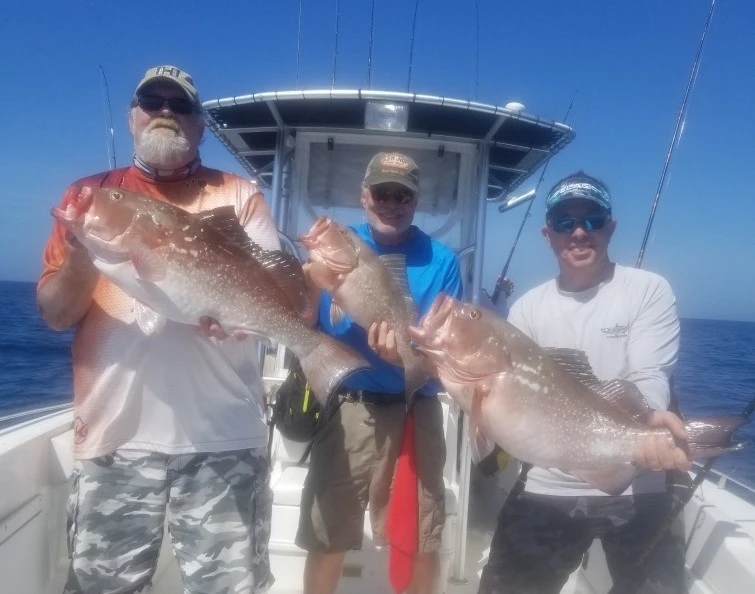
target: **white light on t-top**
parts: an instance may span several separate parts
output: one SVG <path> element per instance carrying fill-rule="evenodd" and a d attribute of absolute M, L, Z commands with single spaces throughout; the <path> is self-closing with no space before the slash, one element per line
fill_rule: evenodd
<path fill-rule="evenodd" d="M 406 132 L 408 121 L 409 107 L 407 103 L 382 101 L 368 100 L 366 104 L 365 117 L 365 129 L 374 130 L 396 132 Z"/>

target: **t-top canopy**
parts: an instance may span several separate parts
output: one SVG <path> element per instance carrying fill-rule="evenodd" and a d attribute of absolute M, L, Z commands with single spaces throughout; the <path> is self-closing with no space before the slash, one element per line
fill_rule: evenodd
<path fill-rule="evenodd" d="M 503 107 L 430 95 L 372 90 L 302 90 L 251 94 L 203 102 L 209 128 L 263 187 L 270 187 L 280 132 L 295 135 L 297 131 L 323 131 L 380 134 L 386 135 L 385 144 L 390 144 L 390 136 L 416 137 L 429 139 L 481 143 L 489 145 L 489 199 L 509 193 L 542 164 L 572 140 L 575 134 L 569 126 L 527 115 L 514 106 Z"/>

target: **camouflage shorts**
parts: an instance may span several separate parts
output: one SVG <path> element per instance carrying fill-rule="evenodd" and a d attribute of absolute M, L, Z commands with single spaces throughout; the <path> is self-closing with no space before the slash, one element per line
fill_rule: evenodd
<path fill-rule="evenodd" d="M 269 471 L 265 448 L 227 452 L 176 455 L 120 450 L 111 455 L 75 462 L 68 507 L 68 540 L 71 562 L 64 594 L 134 593 L 147 591 L 156 567 L 166 516 L 173 549 L 178 562 L 185 594 L 253 593 L 267 591 L 273 582 L 269 567 L 268 545 L 272 507 L 272 493 L 269 486 Z"/>
<path fill-rule="evenodd" d="M 562 497 L 523 493 L 516 500 L 507 502 L 501 512 L 491 546 L 488 563 L 483 571 L 478 594 L 557 594 L 579 564 L 595 537 L 601 540 L 611 576 L 616 586 L 616 593 L 681 594 L 687 591 L 684 582 L 684 539 L 678 530 L 667 531 L 654 547 L 640 576 L 637 561 L 644 553 L 649 541 L 655 537 L 661 524 L 668 518 L 672 499 L 664 493 L 632 496 Z"/>

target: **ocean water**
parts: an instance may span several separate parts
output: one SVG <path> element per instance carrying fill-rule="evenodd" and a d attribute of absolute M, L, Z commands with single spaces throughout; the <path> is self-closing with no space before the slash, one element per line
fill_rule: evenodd
<path fill-rule="evenodd" d="M 70 401 L 72 390 L 70 355 L 71 332 L 55 332 L 48 329 L 39 316 L 35 304 L 35 284 L 29 283 L 0 281 L 0 417 L 12 412 Z M 681 319 L 681 345 L 676 377 L 676 389 L 683 413 L 688 417 L 724 414 L 739 414 L 755 395 L 755 323 L 690 319 Z M 715 468 L 755 488 L 755 418 L 752 423 L 739 431 L 739 438 L 752 441 L 744 450 L 723 456 L 716 463 Z"/>

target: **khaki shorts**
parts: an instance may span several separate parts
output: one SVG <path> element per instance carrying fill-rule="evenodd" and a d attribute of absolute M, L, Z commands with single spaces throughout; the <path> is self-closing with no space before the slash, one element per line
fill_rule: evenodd
<path fill-rule="evenodd" d="M 311 456 L 309 470 L 302 495 L 300 518 L 296 544 L 307 551 L 333 553 L 362 548 L 364 513 L 368 503 L 374 542 L 378 545 L 386 545 L 386 520 L 396 461 L 401 446 L 406 412 L 404 403 L 385 405 L 364 404 L 346 401 L 318 434 Z M 445 491 L 442 472 L 445 461 L 445 439 L 443 431 L 441 404 L 437 398 L 420 398 L 415 401 L 414 409 L 419 501 L 419 553 L 440 550 L 445 513 Z"/>

